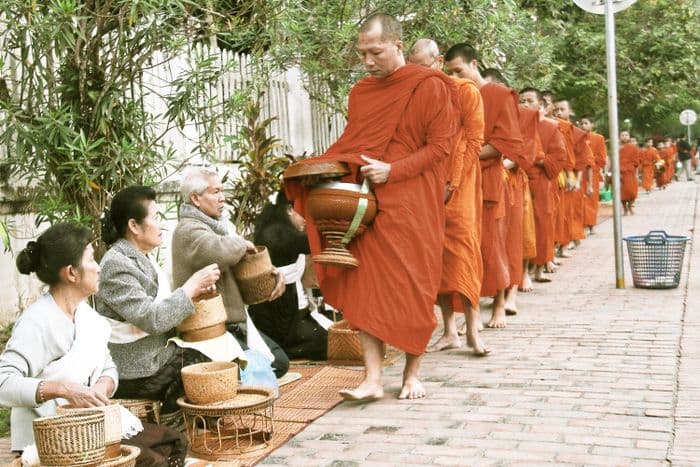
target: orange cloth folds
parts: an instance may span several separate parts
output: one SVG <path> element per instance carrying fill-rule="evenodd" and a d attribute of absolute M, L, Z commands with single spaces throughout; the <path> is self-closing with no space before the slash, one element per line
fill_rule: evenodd
<path fill-rule="evenodd" d="M 447 162 L 458 130 L 459 104 L 454 83 L 443 73 L 420 66 L 405 65 L 386 78 L 366 77 L 356 84 L 350 94 L 347 127 L 336 143 L 322 156 L 309 159 L 302 163 L 312 163 L 325 160 L 342 160 L 354 165 L 355 173 L 346 179 L 357 180 L 361 153 L 392 164 L 388 182 L 373 187 L 378 203 L 378 212 L 372 224 L 348 245 L 360 264 L 355 270 L 316 266 L 321 290 L 328 303 L 343 311 L 345 319 L 353 326 L 405 352 L 416 355 L 423 353 L 436 324 L 433 308 L 440 283 L 444 234 L 444 202 Z M 292 179 L 286 183 L 287 194 L 295 201 L 295 208 L 305 215 L 312 254 L 320 252 L 321 243 L 317 230 L 304 208 L 306 189 Z"/>
<path fill-rule="evenodd" d="M 460 103 L 462 127 L 451 154 L 448 181 L 453 191 L 446 207 L 445 236 L 442 267 L 442 277 L 439 290 L 440 295 L 452 295 L 453 308 L 457 311 L 463 311 L 463 305 L 458 296 L 463 296 L 474 306 L 478 306 L 483 272 L 483 267 L 480 248 L 481 240 L 482 193 L 481 182 L 481 169 L 479 163 L 479 156 L 482 145 L 484 128 L 484 116 L 482 100 L 478 89 L 472 81 L 458 78 L 453 78 L 457 86 Z"/>

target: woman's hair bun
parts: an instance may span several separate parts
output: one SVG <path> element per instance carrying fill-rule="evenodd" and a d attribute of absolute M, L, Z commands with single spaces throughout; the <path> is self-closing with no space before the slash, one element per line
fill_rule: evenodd
<path fill-rule="evenodd" d="M 30 241 L 24 249 L 18 255 L 16 262 L 18 269 L 22 274 L 29 274 L 38 270 L 40 258 L 40 245 L 34 241 Z"/>
<path fill-rule="evenodd" d="M 119 237 L 119 235 L 115 226 L 111 215 L 111 211 L 106 207 L 103 212 L 103 215 L 100 221 L 101 223 L 101 229 L 102 239 L 109 245 L 115 242 Z"/>

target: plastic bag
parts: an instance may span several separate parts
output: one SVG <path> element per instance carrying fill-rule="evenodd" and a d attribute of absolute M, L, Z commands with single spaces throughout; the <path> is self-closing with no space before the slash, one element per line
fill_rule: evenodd
<path fill-rule="evenodd" d="M 259 351 L 254 349 L 249 349 L 244 351 L 247 359 L 247 364 L 245 369 L 241 369 L 241 384 L 244 386 L 262 386 L 273 390 L 275 399 L 277 398 L 279 386 L 271 365 L 269 358 Z"/>

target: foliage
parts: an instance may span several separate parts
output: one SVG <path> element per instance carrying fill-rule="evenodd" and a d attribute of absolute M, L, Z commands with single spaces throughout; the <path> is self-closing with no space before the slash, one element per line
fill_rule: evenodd
<path fill-rule="evenodd" d="M 99 234 L 98 220 L 111 195 L 125 186 L 133 184 L 156 184 L 165 176 L 176 152 L 164 142 L 164 136 L 189 118 L 195 121 L 203 144 L 197 147 L 207 157 L 218 133 L 217 117 L 225 112 L 234 112 L 238 100 L 234 99 L 212 113 L 203 112 L 204 106 L 193 104 L 223 71 L 214 67 L 212 58 L 188 49 L 188 44 L 202 32 L 199 6 L 189 0 L 53 0 L 42 2 L 27 0 L 6 0 L 0 3 L 0 48 L 10 58 L 0 64 L 1 89 L 11 90 L 0 95 L 0 144 L 8 145 L 10 154 L 3 166 L 28 189 L 32 208 L 39 212 L 38 222 L 72 219 L 90 225 Z M 190 68 L 182 73 L 172 96 L 163 96 L 143 79 L 151 68 L 184 51 L 191 55 Z M 156 115 L 144 101 L 152 98 L 170 101 L 164 116 Z"/>
<path fill-rule="evenodd" d="M 254 224 L 269 196 L 280 189 L 280 175 L 293 159 L 276 155 L 279 148 L 279 139 L 268 135 L 268 127 L 275 117 L 261 120 L 260 114 L 261 110 L 260 101 L 263 95 L 259 94 L 256 98 L 250 98 L 243 111 L 247 123 L 241 127 L 237 136 L 227 138 L 238 152 L 239 156 L 235 162 L 238 174 L 226 183 L 230 186 L 227 201 L 234 206 L 234 214 L 233 222 L 237 231 L 242 235 L 252 235 Z"/>
<path fill-rule="evenodd" d="M 700 43 L 697 39 L 697 26 L 700 20 L 698 2 L 686 0 L 650 0 L 637 2 L 628 9 L 616 15 L 616 45 L 619 110 L 620 120 L 631 119 L 633 131 L 642 135 L 657 133 L 679 134 L 685 132 L 676 118 L 683 108 L 693 108 L 700 110 L 697 83 L 700 78 L 697 57 L 700 52 Z M 571 100 L 578 114 L 591 114 L 607 121 L 607 79 L 604 16 L 586 13 L 570 5 L 562 8 L 561 2 L 553 0 L 522 0 L 521 4 L 539 15 L 539 29 L 555 47 L 554 61 L 557 65 L 554 75 L 554 89 L 562 97 Z"/>

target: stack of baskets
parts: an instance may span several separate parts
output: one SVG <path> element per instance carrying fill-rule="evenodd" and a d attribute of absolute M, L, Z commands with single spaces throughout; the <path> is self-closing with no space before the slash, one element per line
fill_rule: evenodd
<path fill-rule="evenodd" d="M 222 298 L 220 294 L 216 293 L 211 295 L 202 297 L 195 302 L 195 312 L 190 316 L 181 322 L 177 327 L 181 337 L 184 341 L 193 342 L 197 342 L 206 340 L 221 336 L 226 332 L 225 322 L 227 317 L 226 312 Z"/>
<path fill-rule="evenodd" d="M 238 387 L 238 365 L 233 362 L 206 362 L 190 365 L 182 368 L 181 375 L 186 396 L 189 402 L 196 405 L 206 405 L 221 402 L 232 399 L 236 396 Z"/>
<path fill-rule="evenodd" d="M 105 458 L 110 459 L 121 455 L 120 445 L 121 437 L 121 423 L 120 406 L 116 404 L 111 404 L 102 407 L 86 408 L 76 408 L 70 405 L 62 405 L 57 407 L 57 414 L 72 414 L 79 415 L 93 412 L 97 410 L 104 413 L 104 430 Z"/>
<path fill-rule="evenodd" d="M 107 455 L 105 439 L 105 417 L 106 411 L 90 409 L 80 410 L 68 408 L 68 412 L 46 417 L 38 418 L 33 421 L 33 429 L 39 458 L 42 466 L 79 466 L 83 465 L 120 466 L 134 467 L 140 451 L 137 447 L 122 446 L 116 454 L 110 458 Z"/>
<path fill-rule="evenodd" d="M 233 270 L 243 301 L 247 304 L 255 304 L 267 301 L 275 287 L 277 279 L 273 272 L 274 270 L 267 248 L 263 246 L 256 246 L 256 253 L 248 253 L 234 266 Z"/>

